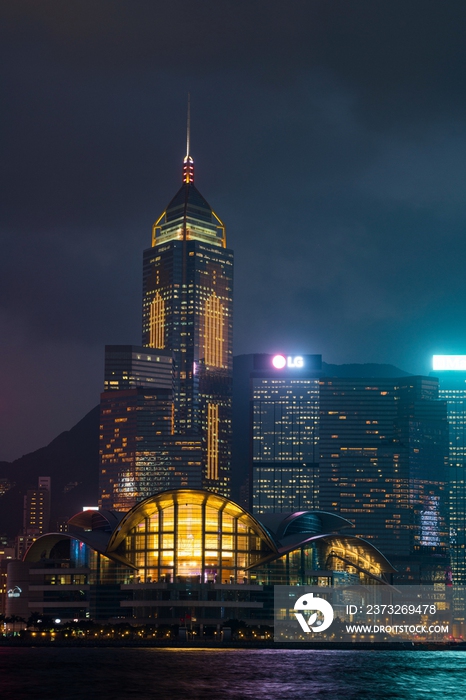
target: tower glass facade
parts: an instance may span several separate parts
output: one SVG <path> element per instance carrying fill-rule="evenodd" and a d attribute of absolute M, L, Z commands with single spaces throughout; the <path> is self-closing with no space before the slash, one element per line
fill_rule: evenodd
<path fill-rule="evenodd" d="M 354 523 L 356 534 L 369 540 L 391 559 L 399 571 L 398 580 L 407 582 L 446 581 L 448 565 L 448 498 L 447 491 L 448 427 L 445 404 L 438 400 L 438 382 L 422 376 L 401 379 L 327 378 L 321 380 L 320 465 L 320 507 L 340 514 Z"/>
<path fill-rule="evenodd" d="M 110 507 L 116 510 L 124 510 L 153 493 L 169 487 L 172 475 L 163 457 L 163 452 L 171 438 L 172 404 L 172 393 L 164 389 L 157 391 L 140 387 L 123 391 L 105 392 L 101 398 L 100 470 L 100 485 L 101 505 L 105 508 Z"/>
<path fill-rule="evenodd" d="M 122 510 L 130 508 L 143 499 L 162 490 L 185 487 L 197 489 L 202 487 L 225 496 L 230 494 L 232 363 L 232 320 L 233 254 L 226 247 L 225 226 L 194 185 L 194 163 L 189 153 L 184 160 L 182 186 L 152 228 L 152 246 L 144 252 L 142 325 L 143 335 L 141 347 L 126 345 L 106 346 L 105 365 L 105 391 L 101 397 L 100 452 L 100 503 L 102 507 Z"/>
<path fill-rule="evenodd" d="M 34 489 L 28 489 L 24 496 L 23 517 L 23 535 L 40 535 L 45 533 L 49 529 L 50 523 L 51 477 L 39 477 L 38 482 L 38 487 Z"/>
<path fill-rule="evenodd" d="M 101 395 L 100 412 L 100 468 L 99 483 L 100 505 L 106 509 L 127 510 L 143 499 L 161 490 L 185 487 L 200 488 L 202 484 L 202 460 L 200 439 L 182 435 L 175 435 L 174 427 L 173 374 L 173 360 L 170 352 L 127 345 L 112 345 L 105 348 L 105 392 Z"/>
<path fill-rule="evenodd" d="M 310 356 L 300 357 L 296 367 L 295 359 L 282 356 L 287 363 L 282 367 L 274 365 L 274 357 L 270 355 L 254 355 L 254 368 L 250 381 L 251 403 L 251 503 L 253 513 L 259 514 L 316 508 L 318 504 L 318 465 L 319 381 L 318 377 L 321 360 L 320 356 Z M 277 360 L 276 364 L 281 365 L 284 360 Z"/>

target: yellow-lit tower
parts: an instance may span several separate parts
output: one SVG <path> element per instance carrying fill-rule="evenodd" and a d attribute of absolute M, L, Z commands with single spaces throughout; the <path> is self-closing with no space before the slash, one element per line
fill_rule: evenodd
<path fill-rule="evenodd" d="M 187 151 L 183 163 L 181 188 L 152 226 L 152 246 L 144 252 L 143 289 L 143 346 L 171 350 L 174 360 L 174 434 L 197 436 L 202 443 L 204 487 L 227 496 L 230 490 L 232 359 L 232 326 L 233 252 L 226 247 L 225 226 L 194 184 L 194 162 L 190 152 L 190 115 L 188 104 Z"/>

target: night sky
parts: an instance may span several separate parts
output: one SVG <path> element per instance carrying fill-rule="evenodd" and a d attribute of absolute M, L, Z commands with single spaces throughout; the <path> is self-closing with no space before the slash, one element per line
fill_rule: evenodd
<path fill-rule="evenodd" d="M 235 353 L 264 352 L 321 353 L 327 363 L 390 363 L 412 373 L 429 373 L 432 353 L 466 353 L 466 203 L 466 3 L 462 0 L 281 0 L 2 0 L 0 17 L 2 178 L 0 282 L 0 459 L 11 460 L 42 446 L 73 425 L 98 402 L 103 383 L 103 356 L 105 343 L 141 343 L 142 250 L 150 245 L 151 226 L 180 186 L 185 145 L 187 92 L 191 91 L 191 141 L 198 188 L 227 226 L 228 246 L 235 250 Z"/>

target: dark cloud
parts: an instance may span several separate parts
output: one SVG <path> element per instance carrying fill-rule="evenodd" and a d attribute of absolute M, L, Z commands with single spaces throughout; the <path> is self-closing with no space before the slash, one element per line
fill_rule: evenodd
<path fill-rule="evenodd" d="M 466 109 L 464 85 L 466 5 L 458 1 L 374 2 L 370 0 L 216 1 L 89 0 L 15 1 L 1 6 L 2 153 L 0 235 L 0 379 L 3 389 L 0 405 L 0 458 L 12 458 L 39 446 L 73 424 L 97 402 L 102 383 L 103 344 L 114 342 L 140 342 L 141 252 L 149 244 L 151 224 L 178 188 L 183 154 L 187 91 L 192 95 L 192 146 L 199 188 L 227 224 L 228 240 L 236 255 L 235 339 L 236 353 L 282 349 L 322 353 L 328 362 L 388 362 L 414 372 L 428 372 L 431 353 L 466 351 L 464 258 Z"/>

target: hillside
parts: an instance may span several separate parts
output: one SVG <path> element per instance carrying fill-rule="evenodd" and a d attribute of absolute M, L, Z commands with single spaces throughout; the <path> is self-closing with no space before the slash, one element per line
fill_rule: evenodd
<path fill-rule="evenodd" d="M 0 499 L 0 533 L 5 533 L 12 537 L 16 535 L 22 527 L 23 497 L 28 488 L 35 487 L 39 476 L 50 476 L 52 480 L 52 498 L 51 529 L 55 530 L 57 518 L 70 517 L 85 505 L 96 505 L 98 495 L 98 463 L 99 407 L 97 406 L 72 428 L 62 433 L 49 444 L 12 462 L 0 462 L 0 484 L 4 484 L 5 479 L 12 485 Z"/>

